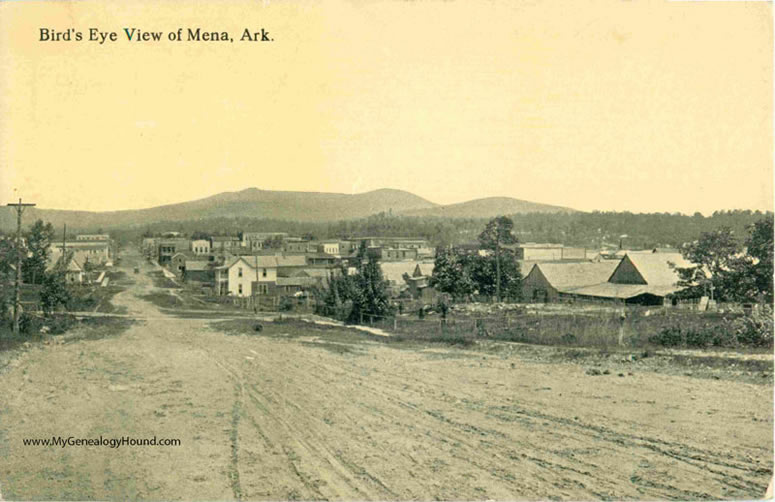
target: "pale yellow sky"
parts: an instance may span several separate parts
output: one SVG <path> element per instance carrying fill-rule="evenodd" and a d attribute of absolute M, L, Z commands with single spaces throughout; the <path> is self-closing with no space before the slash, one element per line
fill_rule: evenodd
<path fill-rule="evenodd" d="M 588 210 L 709 212 L 730 208 L 773 209 L 773 22 L 770 2 L 667 2 L 650 0 L 337 2 L 201 1 L 133 2 L 51 1 L 0 1 L 0 203 L 22 196 L 45 208 L 104 210 L 147 207 L 249 188 L 356 193 L 384 187 L 404 189 L 438 203 L 453 203 L 481 197 L 506 196 Z M 274 43 L 127 42 L 123 27 L 165 32 L 191 27 L 230 32 L 237 40 L 244 28 L 269 30 Z M 39 28 L 118 31 L 118 42 L 39 42 Z"/>

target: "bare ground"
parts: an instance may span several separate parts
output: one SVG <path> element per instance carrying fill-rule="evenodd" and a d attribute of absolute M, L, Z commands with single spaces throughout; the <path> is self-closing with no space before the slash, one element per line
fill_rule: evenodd
<path fill-rule="evenodd" d="M 762 497 L 771 476 L 773 451 L 773 382 L 699 378 L 678 372 L 636 371 L 632 374 L 591 376 L 583 364 L 523 357 L 518 349 L 494 353 L 450 347 L 421 347 L 372 341 L 342 344 L 334 335 L 342 329 L 289 326 L 287 338 L 280 324 L 269 333 L 233 336 L 202 319 L 171 318 L 141 297 L 155 291 L 145 269 L 132 286 L 113 301 L 141 320 L 118 337 L 36 346 L 19 354 L 0 377 L 0 498 L 11 499 L 545 499 L 721 499 Z M 180 447 L 54 447 L 24 446 L 21 439 L 57 436 L 93 437 L 180 438 Z M 308 330 L 302 336 L 289 330 Z"/>

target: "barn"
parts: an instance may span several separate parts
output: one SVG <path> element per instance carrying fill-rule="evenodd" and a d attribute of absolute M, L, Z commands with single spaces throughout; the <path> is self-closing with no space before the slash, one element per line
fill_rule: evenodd
<path fill-rule="evenodd" d="M 558 301 L 561 295 L 575 289 L 598 284 L 606 282 L 618 264 L 614 261 L 603 261 L 599 262 L 583 261 L 576 262 L 560 261 L 535 263 L 523 281 L 523 297 L 525 301 L 542 302 L 553 302 Z"/>
<path fill-rule="evenodd" d="M 654 305 L 661 305 L 665 303 L 665 298 L 681 289 L 677 284 L 679 278 L 675 269 L 693 265 L 677 253 L 645 252 L 632 252 L 625 255 L 617 264 L 615 269 L 608 280 L 604 283 L 571 289 L 566 293 L 579 298 L 623 302 L 629 304 Z"/>

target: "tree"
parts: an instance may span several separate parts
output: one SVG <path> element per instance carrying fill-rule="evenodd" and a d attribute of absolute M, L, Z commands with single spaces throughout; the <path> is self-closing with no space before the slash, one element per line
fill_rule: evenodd
<path fill-rule="evenodd" d="M 0 238 L 0 284 L 6 280 L 12 281 L 14 276 L 14 271 L 16 264 L 16 242 L 11 238 Z"/>
<path fill-rule="evenodd" d="M 451 295 L 453 299 L 459 300 L 470 295 L 474 292 L 474 284 L 470 276 L 470 270 L 468 264 L 471 258 L 463 254 L 459 249 L 452 247 L 440 247 L 436 249 L 434 267 L 432 275 L 428 284 L 441 292 Z"/>
<path fill-rule="evenodd" d="M 65 279 L 64 267 L 58 267 L 50 273 L 44 273 L 42 283 L 42 287 L 40 295 L 41 306 L 45 314 L 49 314 L 59 307 L 67 304 L 70 299 L 70 293 L 67 287 Z"/>
<path fill-rule="evenodd" d="M 481 246 L 485 249 L 493 250 L 495 255 L 496 275 L 495 294 L 499 303 L 502 299 L 501 288 L 502 277 L 501 266 L 501 245 L 507 245 L 516 243 L 517 239 L 513 234 L 513 222 L 510 218 L 503 216 L 499 216 L 489 221 L 482 233 L 478 237 Z"/>
<path fill-rule="evenodd" d="M 722 301 L 753 301 L 762 293 L 768 298 L 772 298 L 772 219 L 768 218 L 753 225 L 749 236 L 746 241 L 747 253 L 742 252 L 742 247 L 729 227 L 723 227 L 717 230 L 702 233 L 699 239 L 683 247 L 681 252 L 685 259 L 695 264 L 691 267 L 677 268 L 680 279 L 677 285 L 685 287 L 682 296 L 698 296 L 710 293 L 712 298 Z"/>
<path fill-rule="evenodd" d="M 359 248 L 357 263 L 358 273 L 349 276 L 347 269 L 343 266 L 338 274 L 334 274 L 329 278 L 328 287 L 323 296 L 326 314 L 331 315 L 351 323 L 357 323 L 361 321 L 363 315 L 379 319 L 391 314 L 393 309 L 389 300 L 388 282 L 384 279 L 378 260 L 372 258 L 366 259 L 366 247 L 364 241 Z"/>
<path fill-rule="evenodd" d="M 366 314 L 373 318 L 380 319 L 392 313 L 392 308 L 389 299 L 388 283 L 383 277 L 380 265 L 378 261 L 374 259 L 369 259 L 367 263 L 363 264 L 355 278 L 356 290 L 356 294 L 353 299 L 353 309 L 351 313 L 351 323 L 359 319 L 361 314 Z"/>
<path fill-rule="evenodd" d="M 491 297 L 497 294 L 497 263 L 494 255 L 485 256 L 478 255 L 470 257 L 470 276 L 479 294 Z M 521 299 L 521 285 L 522 278 L 519 264 L 511 250 L 501 250 L 500 256 L 501 288 L 504 298 L 514 302 Z"/>
<path fill-rule="evenodd" d="M 32 284 L 41 284 L 44 278 L 49 255 L 49 251 L 50 245 L 54 237 L 54 230 L 51 223 L 45 223 L 41 220 L 37 220 L 32 226 L 26 235 L 28 255 L 23 261 L 22 268 L 23 278 L 24 282 Z"/>
<path fill-rule="evenodd" d="M 759 293 L 763 294 L 768 303 L 772 303 L 773 299 L 773 219 L 771 215 L 756 222 L 750 227 L 750 234 L 745 243 L 748 254 L 751 258 L 750 262 L 747 267 L 747 271 L 752 277 L 756 288 Z"/>

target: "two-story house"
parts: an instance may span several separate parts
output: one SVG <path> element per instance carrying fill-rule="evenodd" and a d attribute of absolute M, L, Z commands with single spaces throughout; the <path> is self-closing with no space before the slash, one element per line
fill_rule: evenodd
<path fill-rule="evenodd" d="M 278 261 L 276 256 L 239 256 L 234 258 L 226 264 L 215 268 L 216 291 L 221 295 L 228 295 L 242 297 L 249 297 L 255 295 L 267 295 L 277 282 L 277 275 Z"/>

